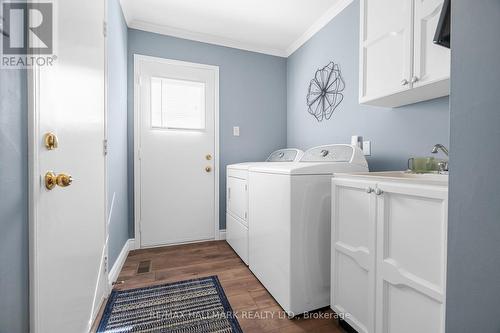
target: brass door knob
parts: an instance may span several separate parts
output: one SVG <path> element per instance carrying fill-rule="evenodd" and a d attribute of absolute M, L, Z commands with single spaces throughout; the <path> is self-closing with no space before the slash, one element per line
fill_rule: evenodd
<path fill-rule="evenodd" d="M 206 172 L 208 173 L 212 171 L 212 168 L 209 166 L 208 165 L 205 169 Z"/>
<path fill-rule="evenodd" d="M 63 174 L 59 174 L 56 179 L 57 185 L 61 187 L 67 187 L 71 185 L 73 181 L 73 179 L 71 175 Z"/>
<path fill-rule="evenodd" d="M 212 160 L 212 155 L 211 154 L 207 154 L 205 158 L 207 159 L 205 160 Z"/>
<path fill-rule="evenodd" d="M 72 176 L 62 173 L 58 175 L 51 171 L 50 171 L 45 174 L 45 187 L 49 190 L 51 190 L 55 188 L 55 186 L 66 187 L 70 186 L 72 184 L 73 180 Z"/>
<path fill-rule="evenodd" d="M 58 148 L 58 140 L 57 136 L 53 133 L 49 132 L 50 133 L 46 133 L 44 137 L 44 143 L 45 147 L 49 150 L 53 150 L 57 148 Z"/>

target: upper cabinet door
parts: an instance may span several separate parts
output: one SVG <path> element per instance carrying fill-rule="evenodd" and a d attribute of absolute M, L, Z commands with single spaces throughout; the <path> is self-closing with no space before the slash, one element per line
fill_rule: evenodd
<path fill-rule="evenodd" d="M 361 0 L 361 25 L 360 40 L 361 44 L 360 67 L 360 101 L 372 100 L 410 89 L 411 70 L 413 59 L 412 53 L 413 33 L 413 0 Z"/>
<path fill-rule="evenodd" d="M 443 4 L 444 0 L 415 0 L 415 15 L 414 52 L 415 56 L 414 67 L 414 86 L 416 87 L 435 82 L 449 79 L 450 75 L 450 50 L 441 46 L 434 44 L 433 41 Z"/>

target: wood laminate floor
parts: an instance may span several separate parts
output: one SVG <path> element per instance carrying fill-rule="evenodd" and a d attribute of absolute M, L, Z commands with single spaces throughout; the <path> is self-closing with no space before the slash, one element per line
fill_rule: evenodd
<path fill-rule="evenodd" d="M 259 332 L 264 333 L 291 333 L 306 332 L 323 333 L 327 332 L 338 333 L 343 332 L 334 318 L 332 310 L 326 309 L 311 314 L 316 318 L 300 318 L 292 319 L 284 318 L 282 309 L 225 241 L 216 241 L 133 251 L 130 252 L 117 281 L 123 281 L 123 283 L 114 287 L 118 289 L 128 289 L 155 285 L 214 275 L 217 275 L 234 311 L 238 313 L 238 320 L 245 333 Z M 151 261 L 151 271 L 137 274 L 139 264 L 145 261 Z"/>

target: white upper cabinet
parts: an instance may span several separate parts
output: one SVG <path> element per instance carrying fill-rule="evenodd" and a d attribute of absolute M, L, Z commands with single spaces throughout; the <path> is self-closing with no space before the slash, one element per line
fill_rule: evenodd
<path fill-rule="evenodd" d="M 416 80 L 413 87 L 418 87 L 437 82 L 442 81 L 446 83 L 445 89 L 449 85 L 450 71 L 450 50 L 446 48 L 434 44 L 433 40 L 443 4 L 443 0 L 415 0 L 415 21 L 414 42 L 415 46 L 414 51 L 415 56 L 414 60 L 414 76 Z M 450 90 L 446 90 L 447 95 Z"/>
<path fill-rule="evenodd" d="M 449 94 L 450 58 L 450 50 L 433 44 L 433 39 L 441 11 L 443 0 L 361 0 L 360 59 L 360 103 L 379 106 L 396 107 L 447 95 Z"/>

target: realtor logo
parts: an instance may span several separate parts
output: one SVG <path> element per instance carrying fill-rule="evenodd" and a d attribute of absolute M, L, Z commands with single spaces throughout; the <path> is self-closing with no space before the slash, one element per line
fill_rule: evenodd
<path fill-rule="evenodd" d="M 52 57 L 54 50 L 54 27 L 53 6 L 53 2 L 45 2 L 13 1 L 11 2 L 2 2 L 2 20 L 0 28 L 2 36 L 2 58 L 1 67 L 19 68 L 22 67 L 26 68 L 35 65 L 51 65 L 56 56 Z"/>

